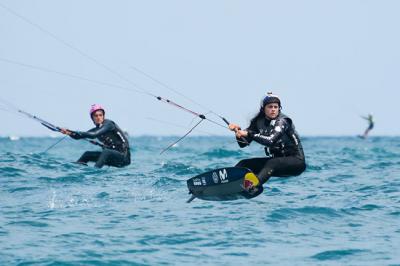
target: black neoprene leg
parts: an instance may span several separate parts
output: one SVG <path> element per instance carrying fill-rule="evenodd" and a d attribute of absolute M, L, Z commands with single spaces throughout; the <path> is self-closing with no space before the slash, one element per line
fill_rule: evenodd
<path fill-rule="evenodd" d="M 124 154 L 117 151 L 108 149 L 104 149 L 101 153 L 95 165 L 95 167 L 101 168 L 102 167 L 105 165 L 108 165 L 117 167 L 121 167 L 125 165 L 125 158 Z"/>
<path fill-rule="evenodd" d="M 305 165 L 304 161 L 294 156 L 289 157 L 267 158 L 258 158 L 246 159 L 239 162 L 236 166 L 249 168 L 251 170 L 256 174 L 262 184 L 268 181 L 271 176 L 283 177 L 294 176 L 301 174 L 305 169 Z"/>
<path fill-rule="evenodd" d="M 298 158 L 293 156 L 285 157 L 272 158 L 267 161 L 264 165 L 262 169 L 258 174 L 261 183 L 265 183 L 271 176 L 282 177 L 296 176 L 301 174 L 305 169 L 305 165 L 304 161 Z"/>
<path fill-rule="evenodd" d="M 89 162 L 96 162 L 100 156 L 101 152 L 95 151 L 87 151 L 79 158 L 77 162 L 80 163 L 85 163 L 85 164 Z"/>

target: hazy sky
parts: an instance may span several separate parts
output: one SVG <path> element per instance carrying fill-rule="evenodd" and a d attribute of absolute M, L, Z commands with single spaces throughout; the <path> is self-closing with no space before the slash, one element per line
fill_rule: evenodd
<path fill-rule="evenodd" d="M 96 84 L 6 63 L 2 60 L 6 59 L 127 87 L 133 86 L 5 9 L 4 5 L 97 60 L 151 93 L 169 98 L 196 111 L 205 113 L 210 109 L 204 109 L 152 81 L 130 68 L 136 67 L 205 106 L 244 127 L 259 108 L 260 99 L 269 90 L 281 96 L 285 113 L 293 118 L 300 135 L 354 135 L 362 132 L 367 124 L 358 116 L 372 112 L 376 121 L 375 135 L 399 135 L 400 65 L 400 1 L 358 1 L 354 0 L 316 1 L 252 1 L 216 0 L 182 1 L 84 0 L 0 0 L 0 97 L 51 122 L 73 129 L 85 130 L 92 127 L 88 112 L 91 103 L 100 103 L 106 107 L 107 116 L 133 135 L 150 134 L 158 135 L 183 134 L 185 129 L 154 121 L 155 119 L 189 127 L 194 117 L 142 94 Z M 15 135 L 47 135 L 51 132 L 29 119 L 0 110 L 1 123 L 0 136 Z M 200 130 L 222 135 L 232 134 L 227 130 L 204 121 Z"/>

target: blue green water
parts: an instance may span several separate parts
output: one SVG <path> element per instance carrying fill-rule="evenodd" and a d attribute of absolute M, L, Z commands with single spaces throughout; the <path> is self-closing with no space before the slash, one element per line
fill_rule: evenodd
<path fill-rule="evenodd" d="M 194 265 L 266 265 L 400 265 L 400 138 L 373 138 L 366 140 L 354 138 L 303 138 L 303 144 L 306 151 L 308 170 L 300 176 L 285 179 L 273 178 L 266 184 L 264 193 L 255 199 L 226 202 L 215 202 L 196 200 L 189 204 L 184 202 L 189 198 L 185 180 L 197 174 L 218 167 L 231 166 L 241 159 L 264 154 L 262 148 L 256 145 L 240 150 L 230 137 L 190 137 L 160 157 L 159 151 L 175 138 L 138 137 L 130 139 L 133 150 L 133 164 L 123 169 L 110 168 L 96 169 L 73 164 L 83 151 L 97 148 L 87 143 L 67 139 L 46 154 L 40 153 L 57 140 L 50 138 L 24 138 L 14 141 L 4 138 L 0 139 L 0 265 Z"/>

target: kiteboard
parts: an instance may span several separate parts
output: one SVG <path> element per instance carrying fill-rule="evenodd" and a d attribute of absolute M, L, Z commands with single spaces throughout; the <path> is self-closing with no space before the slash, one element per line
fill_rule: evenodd
<path fill-rule="evenodd" d="M 245 188 L 246 187 L 259 185 L 259 181 L 256 175 L 249 169 L 241 167 L 230 167 L 224 168 L 217 169 L 198 175 L 187 180 L 187 185 L 189 190 L 189 194 L 192 194 L 191 198 L 187 201 L 190 202 L 196 198 L 207 200 L 219 201 L 234 200 L 244 198 L 248 199 L 256 197 L 263 192 L 262 186 L 257 187 L 258 191 L 255 193 L 250 194 Z"/>

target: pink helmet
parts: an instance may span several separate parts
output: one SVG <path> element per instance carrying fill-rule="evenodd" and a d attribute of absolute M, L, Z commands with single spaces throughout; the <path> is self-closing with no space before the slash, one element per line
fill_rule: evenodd
<path fill-rule="evenodd" d="M 104 111 L 103 112 L 103 114 L 105 114 L 105 110 L 104 109 L 101 105 L 97 104 L 93 104 L 92 106 L 91 104 L 90 113 L 90 117 L 92 117 L 92 114 L 97 111 L 100 110 Z"/>

